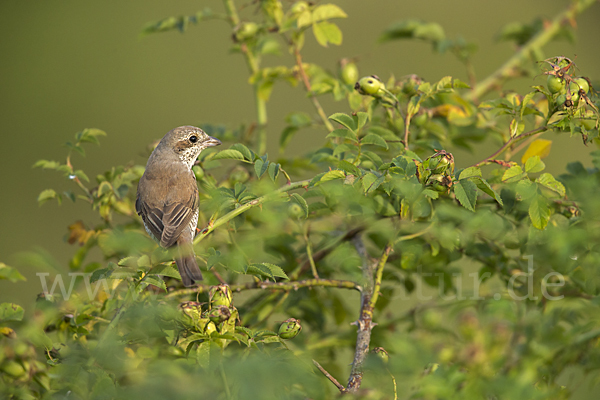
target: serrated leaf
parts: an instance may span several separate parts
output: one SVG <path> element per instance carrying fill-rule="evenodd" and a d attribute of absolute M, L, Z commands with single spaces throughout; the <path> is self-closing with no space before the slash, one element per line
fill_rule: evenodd
<path fill-rule="evenodd" d="M 355 118 L 357 125 L 357 129 L 360 130 L 366 123 L 369 118 L 368 115 L 368 113 L 364 112 L 358 112 L 356 116 L 353 117 Z"/>
<path fill-rule="evenodd" d="M 383 182 L 385 178 L 385 176 L 378 176 L 370 172 L 366 174 L 365 175 L 362 179 L 363 190 L 368 194 L 376 190 Z"/>
<path fill-rule="evenodd" d="M 0 322 L 15 321 L 21 321 L 24 315 L 24 311 L 22 307 L 16 304 L 12 303 L 0 303 Z"/>
<path fill-rule="evenodd" d="M 258 178 L 261 178 L 264 173 L 268 170 L 268 166 L 269 162 L 265 161 L 261 158 L 260 158 L 255 161 L 254 168 Z"/>
<path fill-rule="evenodd" d="M 537 93 L 535 92 L 531 92 L 526 95 L 523 98 L 521 102 L 520 118 L 522 119 L 526 109 L 528 108 L 527 106 L 535 95 Z"/>
<path fill-rule="evenodd" d="M 61 201 L 61 196 L 58 194 L 52 189 L 47 189 L 43 191 L 42 191 L 38 197 L 37 200 L 39 204 L 40 205 L 44 204 L 47 201 L 56 198 L 58 201 L 60 205 Z"/>
<path fill-rule="evenodd" d="M 89 182 L 89 179 L 85 173 L 81 170 L 78 170 L 74 172 L 75 176 L 81 180 L 83 180 L 87 182 Z"/>
<path fill-rule="evenodd" d="M 370 133 L 363 137 L 360 141 L 362 145 L 368 144 L 372 144 L 378 146 L 388 149 L 388 145 L 385 141 L 385 140 L 374 134 Z"/>
<path fill-rule="evenodd" d="M 469 89 L 471 88 L 470 85 L 464 82 L 457 78 L 456 77 L 453 81 L 453 88 L 458 89 L 462 88 Z"/>
<path fill-rule="evenodd" d="M 474 212 L 477 198 L 477 185 L 469 180 L 462 180 L 454 183 L 452 187 L 455 195 L 460 204 L 467 209 Z"/>
<path fill-rule="evenodd" d="M 212 158 L 212 160 L 227 159 L 244 160 L 244 154 L 238 150 L 229 148 L 231 149 L 228 149 L 222 150 L 216 153 Z"/>
<path fill-rule="evenodd" d="M 111 276 L 114 270 L 113 268 L 102 268 L 104 269 L 99 269 L 94 271 L 91 276 L 90 279 L 90 283 L 93 283 L 100 280 L 105 279 L 109 279 Z"/>
<path fill-rule="evenodd" d="M 148 275 L 158 275 L 170 277 L 180 279 L 180 275 L 177 269 L 172 265 L 174 264 L 161 264 L 154 266 L 148 273 Z"/>
<path fill-rule="evenodd" d="M 436 199 L 439 197 L 439 193 L 433 190 L 429 189 L 424 189 L 422 193 L 424 195 L 432 199 Z"/>
<path fill-rule="evenodd" d="M 144 282 L 148 284 L 150 284 L 162 289 L 166 292 L 167 290 L 165 282 L 157 275 L 146 275 L 144 278 Z"/>
<path fill-rule="evenodd" d="M 495 200 L 502 206 L 503 206 L 503 202 L 501 197 L 489 184 L 486 180 L 480 177 L 477 177 L 472 179 L 472 180 L 480 190 L 487 194 Z"/>
<path fill-rule="evenodd" d="M 531 143 L 523 155 L 521 161 L 524 165 L 528 159 L 534 156 L 539 156 L 540 160 L 548 156 L 550 152 L 551 148 L 552 142 L 551 140 L 541 139 L 537 139 Z"/>
<path fill-rule="evenodd" d="M 301 207 L 304 212 L 305 216 L 303 217 L 308 218 L 309 211 L 309 207 L 307 202 L 306 201 L 303 197 L 296 193 L 291 194 L 291 199 Z"/>
<path fill-rule="evenodd" d="M 271 162 L 268 167 L 268 172 L 270 179 L 274 182 L 275 182 L 278 176 L 280 169 L 280 164 Z"/>
<path fill-rule="evenodd" d="M 236 143 L 229 148 L 232 150 L 236 150 L 242 154 L 244 158 L 248 161 L 252 161 L 254 160 L 254 156 L 251 150 L 250 150 L 244 145 L 240 143 Z"/>
<path fill-rule="evenodd" d="M 360 177 L 361 175 L 360 169 L 354 165 L 347 161 L 343 160 L 341 160 L 338 164 L 338 169 L 344 170 L 345 171 L 357 177 Z"/>
<path fill-rule="evenodd" d="M 42 160 L 38 160 L 32 167 L 33 168 L 38 168 L 40 167 L 44 169 L 57 169 L 61 164 L 55 161 Z"/>
<path fill-rule="evenodd" d="M 277 277 L 288 279 L 287 275 L 283 271 L 279 266 L 273 264 L 267 263 L 253 263 L 248 265 L 245 269 L 245 273 L 262 277 L 269 278 L 273 280 Z"/>
<path fill-rule="evenodd" d="M 334 157 L 346 152 L 351 153 L 355 153 L 357 152 L 357 148 L 353 145 L 347 144 L 344 143 L 336 146 L 332 154 Z"/>
<path fill-rule="evenodd" d="M 557 193 L 562 197 L 564 197 L 566 193 L 565 187 L 562 183 L 558 181 L 549 173 L 544 173 L 539 176 L 536 180 L 536 182 L 545 187 Z"/>
<path fill-rule="evenodd" d="M 330 119 L 342 125 L 348 129 L 352 131 L 356 131 L 357 127 L 355 122 L 353 118 L 350 116 L 346 114 L 340 113 L 336 113 L 328 117 Z"/>
<path fill-rule="evenodd" d="M 338 6 L 334 4 L 325 4 L 317 6 L 313 11 L 312 14 L 312 21 L 317 22 L 335 18 L 346 18 L 347 14 Z"/>
<path fill-rule="evenodd" d="M 346 176 L 344 172 L 345 171 L 337 170 L 331 170 L 333 171 L 329 171 L 322 176 L 319 182 L 320 183 L 338 179 L 344 179 Z"/>
<path fill-rule="evenodd" d="M 325 137 L 329 138 L 333 138 L 338 137 L 351 140 L 352 141 L 356 143 L 358 142 L 357 136 L 355 135 L 357 134 L 352 131 L 347 129 L 339 128 L 341 129 L 336 129 L 330 133 Z"/>
<path fill-rule="evenodd" d="M 324 21 L 313 24 L 313 33 L 317 41 L 320 45 L 324 47 L 328 47 L 328 43 L 331 43 L 335 45 L 340 45 L 342 42 L 342 33 L 338 26 L 331 22 Z"/>
<path fill-rule="evenodd" d="M 536 228 L 542 230 L 546 227 L 551 215 L 551 211 L 546 200 L 543 196 L 538 195 L 533 198 L 530 204 L 529 209 L 529 215 L 533 225 Z"/>
<path fill-rule="evenodd" d="M 460 172 L 458 179 L 461 180 L 473 177 L 480 177 L 482 176 L 481 169 L 478 167 L 468 167 Z"/>
<path fill-rule="evenodd" d="M 508 183 L 515 182 L 521 179 L 525 176 L 525 174 L 520 166 L 516 165 L 511 167 L 505 171 L 502 177 L 502 181 Z"/>
<path fill-rule="evenodd" d="M 22 281 L 26 280 L 24 276 L 18 272 L 15 268 L 8 266 L 0 261 L 0 280 L 8 280 L 12 282 Z"/>
<path fill-rule="evenodd" d="M 525 171 L 529 173 L 534 173 L 539 172 L 545 169 L 545 164 L 541 161 L 540 156 L 536 155 L 534 155 L 526 160 L 525 165 Z"/>

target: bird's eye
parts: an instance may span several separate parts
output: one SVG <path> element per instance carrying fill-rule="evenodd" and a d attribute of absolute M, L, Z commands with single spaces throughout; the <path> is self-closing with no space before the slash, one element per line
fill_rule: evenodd
<path fill-rule="evenodd" d="M 192 143 L 196 143 L 198 141 L 198 137 L 194 135 L 190 137 L 189 140 Z"/>

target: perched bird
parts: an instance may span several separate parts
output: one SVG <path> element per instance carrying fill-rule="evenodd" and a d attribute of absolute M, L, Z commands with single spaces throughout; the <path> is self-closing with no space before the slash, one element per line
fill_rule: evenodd
<path fill-rule="evenodd" d="M 208 135 L 199 128 L 191 126 L 181 126 L 170 131 L 164 136 L 150 156 L 144 173 L 139 182 L 136 203 L 136 211 L 141 217 L 147 232 L 164 248 L 177 247 L 177 254 L 175 258 L 184 286 L 192 286 L 194 282 L 203 279 L 193 252 L 193 241 L 196 231 L 199 210 L 198 205 L 199 200 L 197 183 L 191 168 L 202 150 L 222 144 L 219 140 Z"/>

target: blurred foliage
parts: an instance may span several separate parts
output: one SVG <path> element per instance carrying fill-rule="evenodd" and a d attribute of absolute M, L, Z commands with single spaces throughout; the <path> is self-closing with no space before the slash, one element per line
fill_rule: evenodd
<path fill-rule="evenodd" d="M 469 83 L 448 76 L 430 83 L 414 75 L 383 80 L 374 74 L 359 79 L 357 61 L 346 57 L 335 74 L 302 59 L 301 52 L 308 30 L 322 47 L 341 44 L 343 34 L 333 20 L 348 17 L 338 5 L 264 0 L 253 4 L 242 20 L 233 0 L 225 0 L 222 14 L 206 9 L 192 16 L 172 17 L 146 25 L 142 35 L 185 29 L 206 19 L 220 19 L 231 25 L 233 49 L 245 58 L 257 108 L 257 124 L 233 128 L 215 123 L 202 126 L 208 134 L 233 143 L 229 149 L 204 151 L 192 168 L 201 189 L 200 226 L 206 227 L 195 237 L 196 255 L 207 271 L 205 285 L 184 289 L 171 255 L 148 238 L 132 204 L 142 165 L 112 167 L 92 183 L 71 157 L 85 155 L 84 144 L 98 142 L 104 131 L 84 129 L 69 143 L 66 161 L 40 160 L 33 167 L 59 171 L 74 190 L 45 189 L 37 201 L 87 201 L 103 221 L 93 227 L 83 221 L 69 221 L 67 241 L 75 246 L 68 278 L 56 274 L 57 264 L 49 253 L 38 251 L 22 256 L 22 262 L 39 269 L 42 288 L 34 310 L 23 310 L 18 304 L 0 303 L 0 392 L 2 398 L 192 398 L 238 399 L 332 398 L 341 391 L 370 399 L 568 399 L 579 386 L 561 386 L 557 380 L 572 365 L 597 381 L 600 364 L 600 277 L 600 151 L 593 152 L 594 168 L 571 162 L 562 176 L 547 174 L 543 160 L 552 150 L 551 141 L 539 137 L 549 131 L 562 132 L 593 147 L 600 144 L 598 100 L 590 79 L 580 75 L 573 61 L 561 56 L 543 59 L 541 46 L 554 39 L 573 35 L 563 20 L 572 20 L 594 2 L 577 1 L 550 24 L 508 25 L 498 36 L 520 46 L 514 58 L 481 83 L 474 81 L 472 58 L 477 46 L 463 39 L 448 40 L 440 24 L 409 20 L 386 28 L 380 40 L 416 39 L 432 43 L 435 52 L 451 51 L 466 67 Z M 277 81 L 303 87 L 316 115 L 290 111 L 279 141 L 281 150 L 304 129 L 321 129 L 324 139 L 311 153 L 291 159 L 272 159 L 264 152 L 268 130 L 266 105 Z M 468 168 L 456 169 L 452 149 L 466 148 L 491 137 L 501 144 L 497 151 Z M 510 77 L 532 72 L 548 79 L 525 94 L 503 93 L 496 99 L 488 94 Z M 280 47 L 288 47 L 291 63 L 263 68 L 262 57 L 269 55 L 286 59 Z M 15 268 L 0 263 L 0 278 L 14 282 L 25 279 Z M 410 296 L 420 303 L 404 314 L 395 310 L 398 299 Z M 340 102 L 337 112 L 326 113 L 318 100 L 326 95 Z M 348 385 L 338 382 L 346 372 L 350 352 L 356 353 Z M 469 265 L 478 265 L 478 273 L 468 275 Z"/>

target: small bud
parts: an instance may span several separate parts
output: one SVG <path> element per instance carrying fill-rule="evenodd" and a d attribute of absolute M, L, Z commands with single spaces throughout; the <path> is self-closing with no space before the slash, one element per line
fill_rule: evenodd
<path fill-rule="evenodd" d="M 209 293 L 211 308 L 214 307 L 224 305 L 222 306 L 230 307 L 232 304 L 232 293 L 229 285 L 225 284 L 220 284 L 222 285 L 214 286 L 211 288 Z"/>
<path fill-rule="evenodd" d="M 351 84 L 357 81 L 359 74 L 358 68 L 355 63 L 346 59 L 342 59 L 340 62 L 340 75 L 343 82 L 347 84 Z"/>
<path fill-rule="evenodd" d="M 372 350 L 373 354 L 374 352 L 384 363 L 388 363 L 389 359 L 389 355 L 387 351 L 382 347 L 377 347 Z"/>
<path fill-rule="evenodd" d="M 283 339 L 292 339 L 297 336 L 300 332 L 302 328 L 299 320 L 293 318 L 289 318 L 280 325 L 278 333 L 279 337 Z"/>
<path fill-rule="evenodd" d="M 221 305 L 222 306 L 217 306 L 212 308 L 207 314 L 207 317 L 214 323 L 218 325 L 219 324 L 230 318 L 231 314 L 231 312 L 228 307 Z"/>
<path fill-rule="evenodd" d="M 299 219 L 305 216 L 305 213 L 301 206 L 295 202 L 291 202 L 289 206 L 288 207 L 288 214 L 291 218 L 295 219 Z"/>

